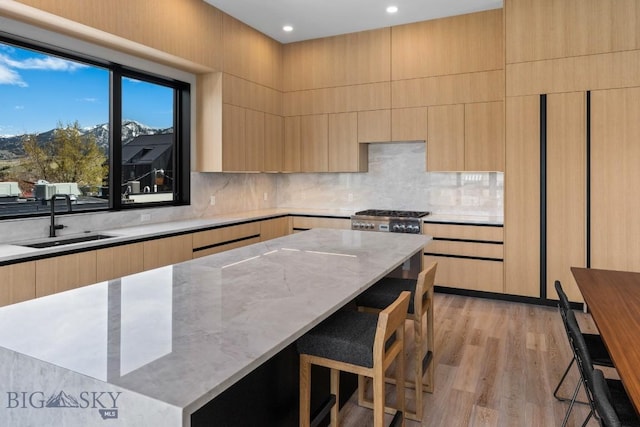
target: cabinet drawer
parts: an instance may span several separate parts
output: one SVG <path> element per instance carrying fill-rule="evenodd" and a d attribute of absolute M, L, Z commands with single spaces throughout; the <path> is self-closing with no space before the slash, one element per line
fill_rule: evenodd
<path fill-rule="evenodd" d="M 40 297 L 96 283 L 96 251 L 88 251 L 80 253 L 60 256 L 36 261 L 36 297 Z"/>
<path fill-rule="evenodd" d="M 260 222 L 254 222 L 250 223 L 247 223 L 198 232 L 193 234 L 193 250 L 195 251 L 209 249 L 210 246 L 218 246 L 224 244 L 247 239 L 259 238 L 260 234 Z"/>
<path fill-rule="evenodd" d="M 315 228 L 351 229 L 351 223 L 350 219 L 342 218 L 333 218 L 311 217 L 305 217 L 293 216 L 292 220 L 294 232 L 295 231 L 305 230 Z"/>
<path fill-rule="evenodd" d="M 283 236 L 287 235 L 291 233 L 291 222 L 290 217 L 286 217 L 269 219 L 260 222 L 260 241 L 264 241 Z"/>
<path fill-rule="evenodd" d="M 192 234 L 182 235 L 147 241 L 143 242 L 143 269 L 147 270 L 164 266 L 178 263 L 192 259 Z"/>
<path fill-rule="evenodd" d="M 36 292 L 36 272 L 35 261 L 29 261 L 0 267 L 0 277 L 2 277 L 2 281 L 0 284 L 0 306 L 11 304 L 35 298 Z"/>
<path fill-rule="evenodd" d="M 193 252 L 193 259 L 198 258 L 218 253 L 237 248 L 256 243 L 260 242 L 260 237 L 259 236 L 237 241 L 233 241 L 229 243 L 217 245 L 209 248 L 205 249 L 198 250 Z"/>
<path fill-rule="evenodd" d="M 481 241 L 496 242 L 503 242 L 503 227 L 497 226 L 466 225 L 452 224 L 447 224 L 425 223 L 423 226 L 423 233 L 435 237 Z"/>
<path fill-rule="evenodd" d="M 497 243 L 483 243 L 463 241 L 437 240 L 433 239 L 425 248 L 425 253 L 434 254 L 455 255 L 468 257 L 487 258 L 502 260 L 503 258 L 503 244 Z"/>
<path fill-rule="evenodd" d="M 435 285 L 446 287 L 479 291 L 499 293 L 504 293 L 503 262 L 433 256 L 424 256 L 424 265 L 434 262 L 438 263 L 435 281 Z"/>

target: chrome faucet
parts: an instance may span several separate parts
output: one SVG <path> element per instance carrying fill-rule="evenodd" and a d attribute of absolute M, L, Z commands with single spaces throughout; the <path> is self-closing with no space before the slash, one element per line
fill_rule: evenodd
<path fill-rule="evenodd" d="M 70 195 L 66 194 L 55 194 L 50 198 L 51 210 L 51 216 L 50 214 L 51 221 L 49 233 L 49 237 L 56 237 L 56 230 L 63 229 L 64 225 L 60 224 L 56 225 L 55 222 L 55 199 L 65 199 L 66 201 L 68 212 L 72 211 L 71 199 Z"/>

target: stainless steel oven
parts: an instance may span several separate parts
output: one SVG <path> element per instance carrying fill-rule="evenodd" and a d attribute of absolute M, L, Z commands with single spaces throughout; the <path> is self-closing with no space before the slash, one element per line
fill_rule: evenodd
<path fill-rule="evenodd" d="M 386 210 L 369 209 L 369 210 L 360 211 L 351 216 L 351 229 L 367 231 L 418 234 L 422 233 L 422 218 L 430 214 L 430 212 L 422 211 Z M 421 251 L 414 255 L 391 273 L 387 276 L 394 277 L 416 279 L 422 268 L 423 255 Z"/>

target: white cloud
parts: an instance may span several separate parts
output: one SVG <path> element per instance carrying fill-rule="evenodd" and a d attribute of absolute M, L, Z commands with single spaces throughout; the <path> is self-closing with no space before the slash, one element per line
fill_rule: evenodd
<path fill-rule="evenodd" d="M 17 110 L 23 110 L 24 108 L 24 106 L 22 105 L 18 105 L 14 106 L 14 109 Z"/>
<path fill-rule="evenodd" d="M 28 70 L 40 70 L 63 71 L 74 71 L 81 68 L 85 68 L 88 66 L 56 57 L 47 56 L 40 58 L 28 58 L 24 60 L 15 60 L 5 55 L 0 55 L 0 64 L 3 63 L 12 68 Z"/>
<path fill-rule="evenodd" d="M 0 53 L 0 84 L 15 85 L 21 87 L 28 87 L 28 85 L 22 78 L 20 74 L 17 70 L 38 70 L 51 71 L 72 72 L 79 69 L 88 67 L 86 65 L 50 56 L 46 56 L 39 58 L 29 58 L 22 60 L 17 60 L 12 58 L 8 55 Z M 0 51 L 12 52 L 13 51 L 0 44 Z"/>
<path fill-rule="evenodd" d="M 14 85 L 22 87 L 26 87 L 29 85 L 23 81 L 19 73 L 7 67 L 0 63 L 0 85 L 4 84 L 9 85 Z"/>
<path fill-rule="evenodd" d="M 97 103 L 98 101 L 98 99 L 97 98 L 87 97 L 86 98 L 82 98 L 78 100 L 82 102 L 93 103 Z"/>

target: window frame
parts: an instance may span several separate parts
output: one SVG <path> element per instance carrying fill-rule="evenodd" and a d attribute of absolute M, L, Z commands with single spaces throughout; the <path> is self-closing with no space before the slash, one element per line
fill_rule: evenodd
<path fill-rule="evenodd" d="M 47 43 L 0 31 L 0 42 L 41 53 L 106 69 L 109 73 L 109 172 L 108 181 L 109 185 L 108 208 L 73 211 L 69 214 L 81 214 L 151 208 L 181 206 L 190 204 L 191 116 L 191 84 L 177 79 L 156 74 L 110 60 L 102 59 L 66 48 L 52 45 Z M 173 197 L 171 201 L 162 201 L 126 204 L 122 202 L 121 192 L 122 156 L 121 144 L 122 102 L 122 86 L 121 82 L 123 78 L 131 78 L 168 87 L 174 91 L 173 112 L 173 141 L 172 152 L 174 175 Z M 0 216 L 0 220 L 23 218 L 34 218 L 49 215 L 44 213 Z"/>

